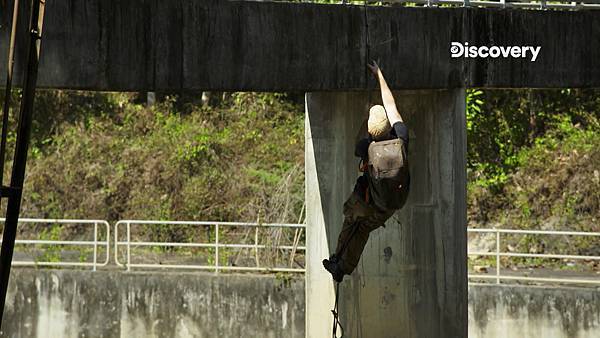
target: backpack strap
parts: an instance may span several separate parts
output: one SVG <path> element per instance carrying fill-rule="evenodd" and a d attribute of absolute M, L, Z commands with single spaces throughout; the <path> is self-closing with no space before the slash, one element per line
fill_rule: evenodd
<path fill-rule="evenodd" d="M 366 160 L 362 158 L 361 159 L 359 163 L 359 170 L 360 172 L 364 172 L 368 171 L 368 161 L 364 161 Z"/>

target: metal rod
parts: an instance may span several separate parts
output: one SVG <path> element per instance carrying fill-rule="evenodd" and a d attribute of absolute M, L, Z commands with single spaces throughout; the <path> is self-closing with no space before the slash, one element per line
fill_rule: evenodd
<path fill-rule="evenodd" d="M 118 266 L 122 266 L 118 259 L 118 243 L 119 245 L 118 236 L 118 228 L 121 223 L 122 222 L 118 222 L 115 224 L 114 231 L 114 254 L 115 264 Z M 107 241 L 108 243 L 108 238 Z"/>
<path fill-rule="evenodd" d="M 136 263 L 131 265 L 134 268 L 140 268 L 163 269 L 171 269 L 194 270 L 215 270 L 214 264 L 210 265 L 184 265 L 162 264 L 148 264 Z M 252 267 L 228 266 L 220 266 L 218 270 L 225 271 L 250 271 L 273 272 L 292 272 L 305 273 L 305 269 L 295 268 L 296 269 L 284 268 L 270 268 L 266 267 L 262 268 Z"/>
<path fill-rule="evenodd" d="M 257 268 L 260 267 L 259 255 L 258 246 L 258 236 L 259 230 L 258 226 L 256 227 L 255 228 L 255 235 L 254 246 L 255 256 L 256 266 Z"/>
<path fill-rule="evenodd" d="M 105 246 L 106 254 L 105 258 L 106 260 L 106 264 L 103 265 L 109 264 L 108 263 L 110 259 L 110 227 L 109 223 L 105 221 L 104 223 L 106 227 L 106 241 Z"/>
<path fill-rule="evenodd" d="M 505 280 L 527 281 L 536 282 L 560 283 L 575 284 L 600 284 L 600 280 L 596 278 L 584 279 L 571 278 L 567 279 L 563 278 L 547 278 L 539 277 L 513 276 L 500 276 L 500 279 Z M 476 280 L 479 279 L 495 279 L 498 277 L 494 276 L 475 274 L 469 274 L 467 278 Z"/>
<path fill-rule="evenodd" d="M 213 226 L 217 225 L 224 226 L 252 227 L 256 227 L 258 223 L 244 222 L 224 222 L 202 221 L 165 221 L 143 220 L 137 220 L 130 219 L 118 221 L 122 223 L 128 222 L 140 225 L 143 224 L 151 224 L 186 225 L 206 225 Z M 276 227 L 295 228 L 305 228 L 305 224 L 283 223 L 261 223 L 260 226 L 278 228 Z"/>
<path fill-rule="evenodd" d="M 500 253 L 499 255 L 500 249 L 500 232 L 498 231 L 496 231 L 496 283 L 499 284 L 500 284 Z"/>
<path fill-rule="evenodd" d="M 215 272 L 218 273 L 219 271 L 219 224 L 216 224 L 215 229 Z"/>
<path fill-rule="evenodd" d="M 8 54 L 7 77 L 5 91 L 5 97 L 3 109 L 2 128 L 0 146 L 0 185 L 3 185 L 5 157 L 6 149 L 7 128 L 8 128 L 9 113 L 11 101 L 13 69 L 14 67 L 14 49 L 16 37 L 16 32 L 18 21 L 18 14 L 19 0 L 14 0 L 12 23 Z"/>
<path fill-rule="evenodd" d="M 501 252 L 497 253 L 479 252 L 468 252 L 468 255 L 471 256 L 477 255 L 478 256 L 492 256 L 511 257 L 534 258 L 560 259 L 570 259 L 577 260 L 575 259 L 584 260 L 600 260 L 600 256 L 575 255 L 551 254 L 539 254 L 519 253 Z"/>
<path fill-rule="evenodd" d="M 59 240 L 16 240 L 15 242 L 16 244 L 31 245 L 62 245 L 85 246 L 91 246 L 93 247 L 95 242 L 93 241 L 81 241 Z"/>
<path fill-rule="evenodd" d="M 539 230 L 529 230 L 507 229 L 495 229 L 497 228 L 490 229 L 468 228 L 466 232 L 473 233 L 493 233 L 500 232 L 498 233 L 521 234 L 546 235 L 557 235 L 580 236 L 596 236 L 600 237 L 600 232 L 592 232 L 570 231 L 561 231 Z"/>
<path fill-rule="evenodd" d="M 51 224 L 49 223 L 72 224 L 87 224 L 102 223 L 108 225 L 108 222 L 104 220 L 84 219 L 52 219 L 30 218 L 20 218 L 19 221 L 23 223 L 44 223 Z M 3 218 L 0 218 L 0 222 L 3 222 L 7 219 Z"/>
<path fill-rule="evenodd" d="M 131 238 L 130 223 L 128 222 L 126 223 L 127 233 L 127 247 L 126 245 L 127 253 L 127 271 L 131 271 Z"/>
<path fill-rule="evenodd" d="M 16 144 L 10 186 L 13 191 L 8 200 L 2 246 L 0 253 L 0 326 L 4 309 L 16 234 L 17 225 L 20 211 L 22 192 L 25 174 L 27 155 L 29 144 L 33 109 L 37 79 L 42 23 L 43 25 L 44 0 L 32 0 L 29 25 L 29 36 L 26 56 L 23 95 L 20 107 Z"/>
<path fill-rule="evenodd" d="M 98 227 L 97 223 L 94 223 L 94 237 L 93 256 L 93 271 L 96 271 L 97 259 L 98 243 L 97 238 L 98 240 Z"/>

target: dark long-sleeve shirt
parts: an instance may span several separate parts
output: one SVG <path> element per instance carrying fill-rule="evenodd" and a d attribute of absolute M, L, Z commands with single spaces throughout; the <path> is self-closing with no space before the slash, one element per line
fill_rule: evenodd
<path fill-rule="evenodd" d="M 393 126 L 388 139 L 394 138 L 398 138 L 403 140 L 403 144 L 407 154 L 408 152 L 409 138 L 407 126 L 402 122 L 396 122 Z M 369 136 L 358 141 L 355 147 L 355 156 L 356 156 L 362 159 L 363 163 L 368 163 L 368 149 L 373 139 Z M 364 200 L 366 190 L 368 186 L 368 171 L 365 170 L 362 175 L 358 178 L 354 188 L 355 192 L 357 192 Z"/>

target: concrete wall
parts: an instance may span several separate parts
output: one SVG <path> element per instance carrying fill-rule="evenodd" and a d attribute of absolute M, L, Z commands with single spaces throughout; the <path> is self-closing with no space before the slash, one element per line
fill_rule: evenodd
<path fill-rule="evenodd" d="M 264 337 L 304 337 L 304 278 L 296 279 L 289 286 L 270 276 L 246 275 L 216 275 L 208 273 L 138 273 L 59 270 L 37 270 L 17 268 L 13 270 L 1 337 L 21 338 L 40 337 L 48 338 L 79 337 Z M 600 290 L 577 288 L 554 288 L 484 285 L 470 285 L 469 290 L 469 320 L 468 333 L 470 338 L 600 338 Z M 362 337 L 375 337 L 367 334 Z"/>
<path fill-rule="evenodd" d="M 597 11 L 541 11 L 516 9 L 438 8 L 421 8 L 310 4 L 244 1 L 198 0 L 47 0 L 38 85 L 44 87 L 126 91 L 200 89 L 212 90 L 307 91 L 364 89 L 377 86 L 364 65 L 372 59 L 380 60 L 393 89 L 484 87 L 600 87 L 600 38 L 600 16 Z M 541 46 L 542 50 L 536 62 L 520 59 L 477 59 L 451 58 L 449 50 L 451 41 L 468 42 L 472 46 L 517 46 L 526 45 Z M 0 0 L 0 85 L 4 81 L 12 2 Z M 16 77 L 21 78 L 21 62 L 26 46 L 24 42 L 28 15 L 22 15 L 17 53 Z M 20 1 L 24 8 L 30 1 Z"/>
<path fill-rule="evenodd" d="M 209 273 L 148 273 L 102 272 L 56 270 L 13 269 L 11 276 L 2 329 L 1 337 L 22 338 L 117 337 L 262 337 L 268 338 L 304 337 L 304 278 L 292 280 L 290 286 L 272 276 L 242 275 L 217 275 Z"/>
<path fill-rule="evenodd" d="M 540 337 L 549 338 L 595 338 L 600 337 L 600 290 L 577 288 L 561 288 L 539 287 L 478 285 L 469 287 L 469 338 L 536 338 Z"/>
<path fill-rule="evenodd" d="M 395 93 L 397 104 L 410 130 L 409 160 L 411 167 L 411 190 L 407 204 L 388 221 L 386 228 L 380 228 L 372 233 L 357 269 L 342 285 L 340 307 L 347 338 L 362 337 L 376 338 L 383 337 L 467 337 L 466 218 L 466 187 L 464 110 L 465 101 L 464 90 L 441 90 L 437 91 L 404 91 Z M 306 145 L 305 149 L 307 221 L 307 337 L 325 337 L 331 333 L 331 309 L 334 302 L 334 285 L 329 274 L 322 267 L 321 260 L 329 256 L 335 246 L 342 223 L 342 204 L 350 193 L 358 174 L 358 159 L 353 156 L 356 135 L 368 114 L 370 98 L 378 101 L 379 93 L 309 93 L 306 98 Z"/>

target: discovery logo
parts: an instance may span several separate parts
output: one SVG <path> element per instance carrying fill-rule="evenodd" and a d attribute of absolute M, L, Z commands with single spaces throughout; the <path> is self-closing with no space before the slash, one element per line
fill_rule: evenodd
<path fill-rule="evenodd" d="M 530 55 L 530 61 L 535 62 L 541 49 L 541 46 L 476 46 L 469 46 L 468 42 L 463 43 L 457 42 L 451 42 L 450 51 L 452 58 L 464 57 L 465 58 L 496 58 L 500 57 L 507 58 L 525 58 Z"/>

